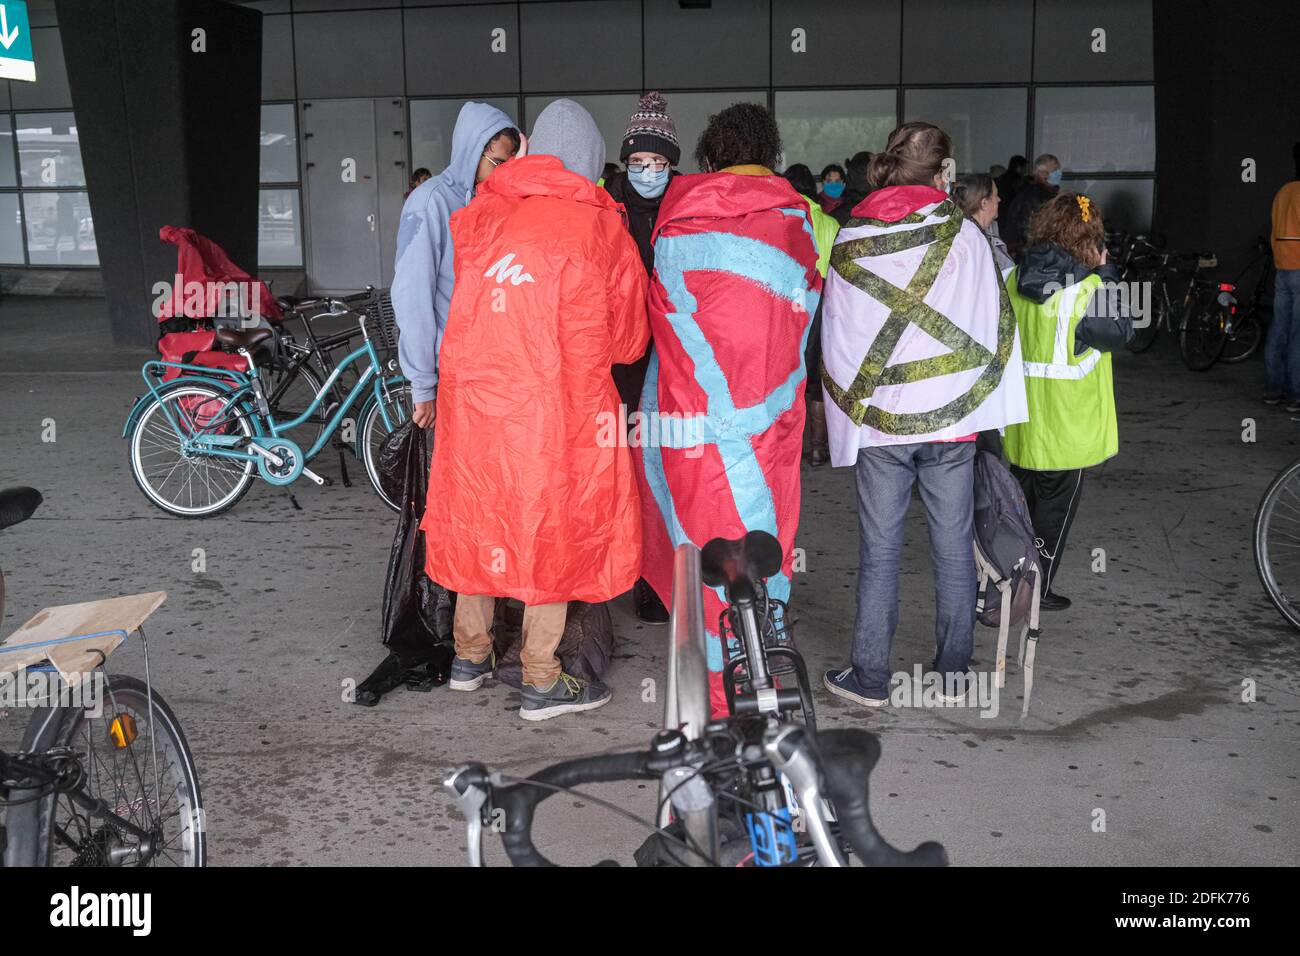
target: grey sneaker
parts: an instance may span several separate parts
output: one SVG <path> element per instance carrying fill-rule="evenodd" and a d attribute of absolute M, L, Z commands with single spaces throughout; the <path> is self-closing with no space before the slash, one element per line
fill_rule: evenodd
<path fill-rule="evenodd" d="M 528 683 L 522 684 L 522 702 L 519 714 L 523 719 L 533 721 L 545 720 L 568 713 L 592 710 L 603 706 L 612 699 L 612 694 L 606 686 L 598 682 L 588 682 L 562 672 L 548 688 L 540 689 Z"/>
<path fill-rule="evenodd" d="M 475 663 L 458 656 L 453 658 L 449 677 L 448 686 L 451 690 L 460 691 L 473 691 L 479 689 L 486 679 L 495 676 L 495 652 L 493 651 L 481 662 Z"/>

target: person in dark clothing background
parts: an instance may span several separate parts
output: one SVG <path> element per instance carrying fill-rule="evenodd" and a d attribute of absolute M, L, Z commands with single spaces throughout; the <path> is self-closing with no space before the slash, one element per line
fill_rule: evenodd
<path fill-rule="evenodd" d="M 656 90 L 641 95 L 637 110 L 631 116 L 620 147 L 620 159 L 627 168 L 606 179 L 603 187 L 625 208 L 628 226 L 648 275 L 653 274 L 654 256 L 652 237 L 662 200 L 680 159 L 680 149 L 674 122 L 667 112 L 666 98 Z M 649 362 L 650 348 L 648 344 L 645 354 L 633 364 L 613 366 L 613 375 L 621 400 L 630 414 L 638 408 Z M 637 617 L 647 623 L 663 624 L 669 620 L 668 611 L 644 579 L 638 579 L 632 591 Z"/>
<path fill-rule="evenodd" d="M 867 178 L 867 170 L 872 158 L 872 152 L 860 151 L 846 162 L 845 172 L 847 185 L 840 205 L 831 213 L 842 228 L 852 216 L 853 207 L 863 200 L 872 190 Z"/>
<path fill-rule="evenodd" d="M 1062 167 L 1057 157 L 1051 154 L 1043 154 L 1036 158 L 1032 177 L 1023 184 L 1010 201 L 1003 200 L 998 220 L 1000 236 L 1006 244 L 1013 259 L 1019 261 L 1025 249 L 1031 219 L 1040 207 L 1057 195 L 1062 177 Z"/>
<path fill-rule="evenodd" d="M 995 181 L 1000 199 L 1002 210 L 1006 207 L 1023 185 L 1028 162 L 1024 156 L 1018 154 L 1011 157 L 1004 173 L 995 177 Z"/>

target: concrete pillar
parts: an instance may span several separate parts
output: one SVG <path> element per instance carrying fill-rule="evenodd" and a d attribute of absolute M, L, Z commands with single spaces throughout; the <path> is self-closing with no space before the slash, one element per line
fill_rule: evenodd
<path fill-rule="evenodd" d="M 57 13 L 81 147 L 114 342 L 123 345 L 151 345 L 158 339 L 151 287 L 158 281 L 170 281 L 175 273 L 175 249 L 157 238 L 163 225 L 188 226 L 222 245 L 234 261 L 254 274 L 257 268 L 258 149 L 261 88 L 261 12 L 215 0 L 57 0 Z"/>

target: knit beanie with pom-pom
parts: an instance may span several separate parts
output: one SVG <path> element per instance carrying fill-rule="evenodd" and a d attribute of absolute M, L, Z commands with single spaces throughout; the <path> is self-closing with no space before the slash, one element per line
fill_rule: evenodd
<path fill-rule="evenodd" d="M 667 112 L 665 98 L 659 91 L 651 91 L 641 95 L 637 110 L 631 115 L 627 129 L 622 141 L 619 160 L 625 163 L 631 154 L 639 152 L 652 152 L 665 156 L 674 167 L 680 160 L 680 149 L 674 122 Z"/>

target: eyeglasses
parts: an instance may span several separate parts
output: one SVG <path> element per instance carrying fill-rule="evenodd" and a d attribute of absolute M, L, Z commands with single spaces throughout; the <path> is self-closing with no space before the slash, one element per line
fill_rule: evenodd
<path fill-rule="evenodd" d="M 483 158 L 487 159 L 494 168 L 497 167 L 512 157 L 495 157 L 484 152 Z"/>
<path fill-rule="evenodd" d="M 666 161 L 655 161 L 647 163 L 628 163 L 627 168 L 627 172 L 635 174 L 639 174 L 648 169 L 654 172 L 660 172 L 667 168 L 670 164 Z"/>

